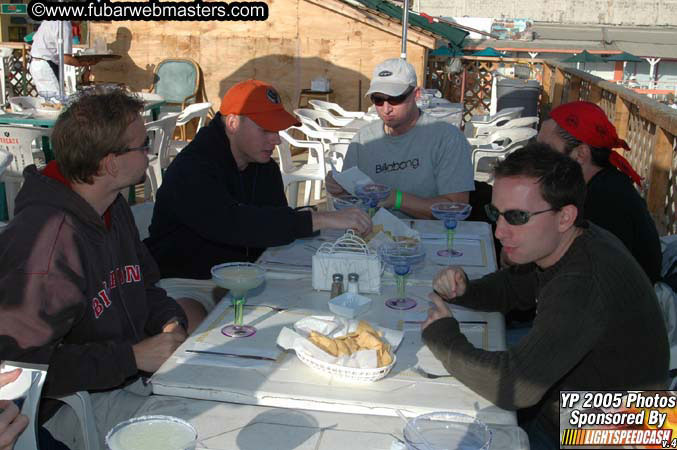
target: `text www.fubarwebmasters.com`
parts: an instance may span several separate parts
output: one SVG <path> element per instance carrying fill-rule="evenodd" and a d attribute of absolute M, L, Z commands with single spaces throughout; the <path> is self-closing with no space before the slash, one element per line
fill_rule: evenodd
<path fill-rule="evenodd" d="M 158 1 L 154 0 L 137 2 L 111 2 L 107 0 L 91 0 L 87 2 L 78 1 L 74 2 L 61 2 L 33 0 L 28 4 L 28 15 L 35 20 L 101 20 L 105 21 L 132 20 L 208 21 L 212 20 L 247 21 L 263 21 L 268 19 L 268 5 L 263 2 L 205 2 L 198 0 L 188 2 Z"/>

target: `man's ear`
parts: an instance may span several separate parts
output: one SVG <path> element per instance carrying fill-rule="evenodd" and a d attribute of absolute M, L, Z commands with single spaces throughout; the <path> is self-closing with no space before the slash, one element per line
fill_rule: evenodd
<path fill-rule="evenodd" d="M 573 227 L 579 214 L 578 208 L 571 204 L 561 207 L 559 218 L 558 228 L 560 232 L 564 232 Z"/>
<path fill-rule="evenodd" d="M 233 114 L 229 114 L 225 116 L 224 120 L 224 124 L 226 128 L 226 130 L 230 133 L 234 133 L 239 127 L 241 122 L 241 118 L 239 115 Z"/>
<path fill-rule="evenodd" d="M 113 153 L 108 153 L 99 163 L 99 167 L 97 172 L 97 176 L 107 174 L 115 178 L 119 173 L 120 169 L 117 158 Z"/>
<path fill-rule="evenodd" d="M 590 148 L 586 143 L 581 143 L 580 145 L 574 148 L 570 154 L 570 157 L 575 160 L 581 165 L 585 165 L 591 162 L 591 153 Z"/>

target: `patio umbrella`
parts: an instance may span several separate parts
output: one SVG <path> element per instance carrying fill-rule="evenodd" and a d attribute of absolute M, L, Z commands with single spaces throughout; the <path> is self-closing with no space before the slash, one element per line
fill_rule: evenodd
<path fill-rule="evenodd" d="M 492 47 L 488 47 L 469 55 L 472 56 L 476 56 L 495 57 L 503 57 L 504 55 L 496 50 Z"/>
<path fill-rule="evenodd" d="M 429 53 L 429 56 L 436 56 L 457 57 L 465 56 L 462 51 L 456 47 L 451 48 L 448 46 L 442 46 L 434 50 Z"/>
<path fill-rule="evenodd" d="M 604 59 L 607 61 L 623 61 L 623 71 L 622 78 L 624 77 L 626 66 L 628 62 L 635 62 L 635 63 L 644 61 L 643 59 L 631 54 L 626 52 L 622 52 L 622 53 L 609 56 Z M 636 71 L 636 64 L 635 66 L 635 73 Z"/>
<path fill-rule="evenodd" d="M 574 62 L 577 63 L 577 68 L 579 63 L 583 62 L 583 69 L 585 69 L 585 63 L 594 63 L 607 62 L 601 56 L 587 52 L 588 51 L 584 50 L 582 52 L 565 59 L 560 62 L 570 63 Z"/>
<path fill-rule="evenodd" d="M 622 53 L 609 56 L 605 58 L 603 58 L 607 61 L 613 61 L 634 62 L 641 62 L 644 60 L 641 58 L 626 52 L 622 52 Z"/>

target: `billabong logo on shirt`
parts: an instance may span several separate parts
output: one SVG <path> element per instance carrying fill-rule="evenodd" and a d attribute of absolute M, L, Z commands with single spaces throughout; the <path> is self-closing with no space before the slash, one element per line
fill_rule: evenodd
<path fill-rule="evenodd" d="M 91 301 L 91 303 L 95 318 L 98 319 L 106 308 L 110 307 L 112 303 L 110 299 L 110 291 L 115 288 L 124 284 L 141 282 L 141 276 L 140 265 L 124 265 L 126 266 L 116 268 L 115 270 L 110 271 L 108 282 L 105 279 L 102 283 L 103 287 Z"/>
<path fill-rule="evenodd" d="M 388 162 L 384 162 L 375 166 L 375 171 L 376 173 L 400 171 L 401 170 L 406 170 L 407 168 L 416 169 L 419 167 L 420 163 L 418 158 L 413 158 L 415 159 L 406 160 L 398 162 L 394 161 L 389 163 Z"/>

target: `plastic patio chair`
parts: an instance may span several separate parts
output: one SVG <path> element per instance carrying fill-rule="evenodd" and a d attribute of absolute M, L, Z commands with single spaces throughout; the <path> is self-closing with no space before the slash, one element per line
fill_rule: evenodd
<path fill-rule="evenodd" d="M 178 115 L 176 125 L 180 130 L 180 139 L 176 140 L 172 139 L 169 144 L 169 153 L 171 157 L 175 156 L 189 143 L 186 138 L 186 134 L 185 125 L 193 120 L 197 119 L 198 121 L 196 132 L 204 126 L 206 125 L 206 120 L 212 105 L 210 102 L 190 104 Z"/>
<path fill-rule="evenodd" d="M 6 168 L 0 179 L 5 183 L 6 199 L 9 219 L 12 219 L 14 215 L 15 198 L 24 181 L 23 172 L 26 167 L 35 163 L 33 148 L 33 142 L 37 140 L 40 146 L 42 136 L 51 136 L 51 129 L 46 128 L 19 126 L 1 125 L 0 132 L 4 138 L 3 145 L 4 149 L 12 155 L 12 159 Z"/>
<path fill-rule="evenodd" d="M 519 127 L 521 128 L 500 129 L 487 136 L 483 136 L 475 138 L 469 138 L 468 141 L 472 147 L 484 146 L 493 144 L 503 146 L 519 141 L 527 141 L 537 135 L 538 133 L 535 129 L 527 127 Z"/>
<path fill-rule="evenodd" d="M 80 429 L 83 437 L 84 450 L 100 450 L 99 434 L 94 419 L 94 413 L 89 392 L 85 391 L 81 391 L 65 396 L 49 397 L 67 404 L 63 407 L 70 407 L 73 411 L 78 419 L 80 425 Z"/>
<path fill-rule="evenodd" d="M 298 140 L 289 135 L 286 131 L 280 131 L 281 143 L 276 146 L 280 163 L 280 168 L 285 189 L 288 189 L 289 206 L 297 207 L 298 191 L 298 183 L 302 181 L 323 181 L 326 173 L 324 154 L 324 148 L 321 142 L 314 141 Z M 291 146 L 298 148 L 306 148 L 310 151 L 316 153 L 317 163 L 307 163 L 298 167 L 293 163 L 291 153 Z M 307 183 L 304 195 L 304 207 L 309 204 L 311 190 Z"/>
<path fill-rule="evenodd" d="M 157 191 L 161 185 L 163 172 L 170 164 L 169 143 L 173 136 L 179 114 L 173 113 L 167 115 L 161 119 L 151 122 L 145 123 L 147 133 L 151 139 L 151 148 L 149 152 L 149 164 L 147 170 L 147 184 L 144 190 L 145 199 L 156 198 Z"/>
<path fill-rule="evenodd" d="M 494 126 L 481 127 L 476 130 L 476 137 L 487 136 L 497 131 L 506 129 L 527 127 L 535 129 L 539 121 L 539 118 L 535 116 L 531 117 L 522 117 L 513 119 L 506 121 Z"/>
<path fill-rule="evenodd" d="M 339 117 L 348 118 L 361 118 L 366 114 L 361 111 L 347 111 L 340 106 L 339 104 L 316 99 L 312 99 L 307 102 L 315 109 L 318 110 L 322 110 L 331 112 L 333 111 L 337 113 Z"/>
<path fill-rule="evenodd" d="M 352 121 L 352 118 L 343 118 L 335 116 L 329 112 L 313 109 L 299 108 L 294 110 L 294 114 L 299 117 L 304 117 L 316 122 L 321 126 L 325 128 L 332 127 L 343 127 Z"/>
<path fill-rule="evenodd" d="M 521 117 L 521 114 L 525 107 L 520 106 L 518 107 L 504 108 L 493 115 L 473 116 L 470 121 L 466 123 L 465 131 L 466 137 L 473 137 L 477 135 L 479 129 L 485 127 L 497 126 L 509 120 Z"/>
<path fill-rule="evenodd" d="M 159 94 L 167 103 L 170 106 L 169 111 L 176 112 L 185 109 L 187 105 L 197 102 L 197 96 L 201 86 L 201 73 L 199 65 L 191 59 L 176 59 L 170 58 L 160 62 L 155 69 L 154 74 L 154 82 L 150 90 L 151 93 Z M 177 107 L 181 109 L 176 111 Z"/>
<path fill-rule="evenodd" d="M 493 177 L 492 170 L 494 165 L 501 160 L 514 151 L 527 145 L 530 139 L 537 135 L 537 131 L 530 128 L 524 128 L 520 130 L 530 130 L 520 136 L 514 135 L 514 140 L 503 140 L 504 145 L 489 144 L 476 147 L 472 149 L 472 159 L 475 181 L 491 183 Z"/>

